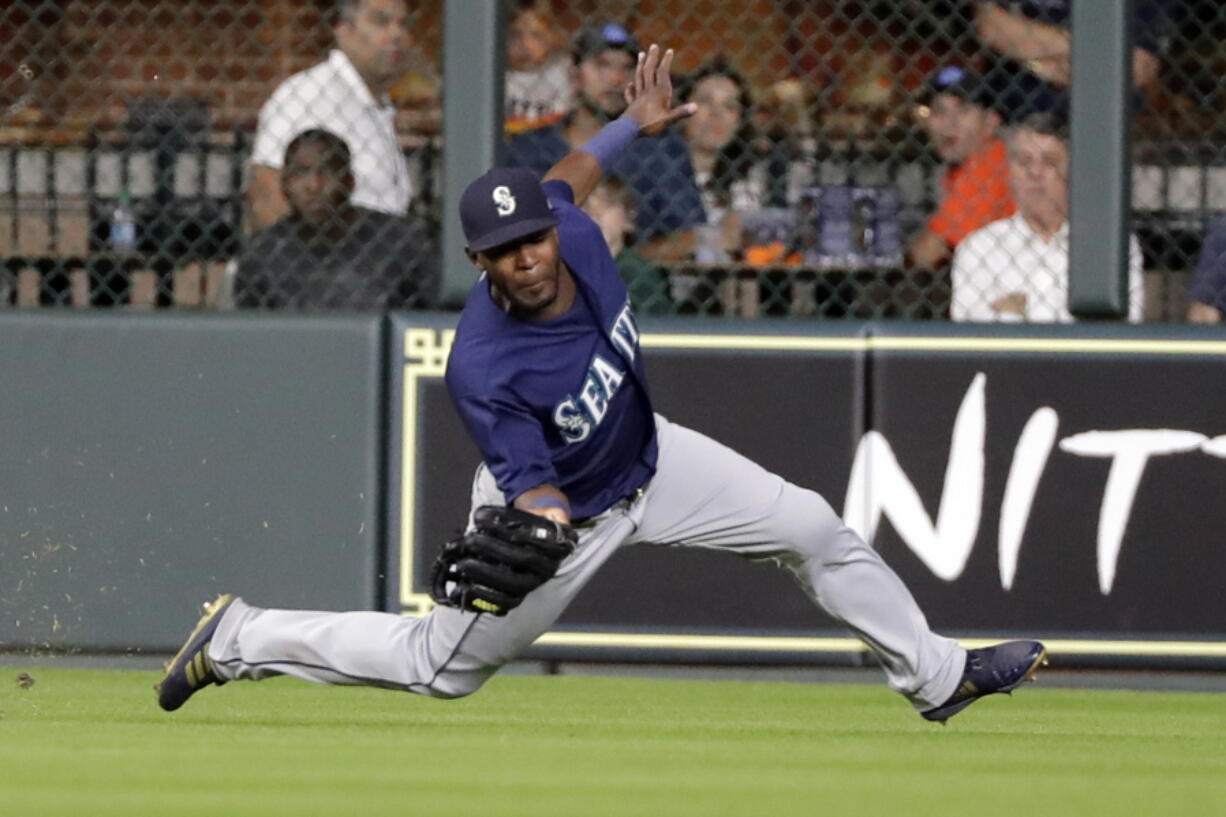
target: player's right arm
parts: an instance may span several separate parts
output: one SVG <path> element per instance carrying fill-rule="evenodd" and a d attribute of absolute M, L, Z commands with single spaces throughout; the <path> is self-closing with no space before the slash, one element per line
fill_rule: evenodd
<path fill-rule="evenodd" d="M 639 53 L 633 81 L 626 88 L 625 95 L 628 105 L 624 115 L 604 127 L 598 135 L 581 147 L 570 152 L 549 170 L 543 181 L 559 180 L 568 184 L 573 192 L 574 204 L 581 205 L 599 181 L 606 167 L 618 158 L 632 140 L 639 135 L 652 136 L 658 134 L 674 122 L 693 114 L 697 108 L 694 103 L 673 107 L 672 102 L 671 66 L 674 52 L 670 49 L 662 52 L 654 43 L 647 51 Z"/>

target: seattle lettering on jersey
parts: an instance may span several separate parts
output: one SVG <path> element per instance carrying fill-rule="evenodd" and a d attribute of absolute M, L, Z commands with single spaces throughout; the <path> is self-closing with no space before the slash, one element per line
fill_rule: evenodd
<path fill-rule="evenodd" d="M 568 395 L 566 399 L 558 403 L 553 412 L 553 420 L 566 443 L 578 443 L 588 438 L 592 432 L 605 418 L 611 401 L 625 379 L 625 372 L 596 352 L 591 359 L 578 397 Z M 628 301 L 616 318 L 610 330 L 610 337 L 613 343 L 625 356 L 631 364 L 636 358 L 639 333 Z"/>
<path fill-rule="evenodd" d="M 628 300 L 616 318 L 610 332 L 612 340 L 624 354 L 629 362 L 633 363 L 637 353 L 639 334 L 629 300 Z"/>

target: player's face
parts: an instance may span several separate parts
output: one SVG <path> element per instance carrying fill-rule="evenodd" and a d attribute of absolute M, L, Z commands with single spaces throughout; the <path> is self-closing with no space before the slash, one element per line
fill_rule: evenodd
<path fill-rule="evenodd" d="M 943 161 L 952 164 L 960 164 L 988 143 L 995 135 L 999 122 L 997 114 L 951 94 L 939 94 L 934 100 L 927 123 L 928 132 L 933 144 Z"/>
<path fill-rule="evenodd" d="M 583 61 L 576 67 L 577 89 L 580 96 L 586 103 L 611 118 L 619 116 L 626 108 L 624 91 L 634 72 L 635 58 L 626 51 L 607 49 Z"/>
<path fill-rule="evenodd" d="M 743 113 L 740 90 L 735 81 L 726 76 L 708 76 L 700 81 L 694 88 L 687 101 L 698 105 L 696 113 L 685 122 L 686 139 L 699 150 L 718 151 L 731 142 L 741 121 Z"/>
<path fill-rule="evenodd" d="M 353 177 L 344 159 L 329 149 L 326 143 L 304 140 L 287 157 L 282 172 L 282 189 L 292 212 L 313 224 L 325 224 L 349 199 L 353 186 Z"/>
<path fill-rule="evenodd" d="M 1058 137 L 1021 129 L 1009 138 L 1009 163 L 1010 187 L 1016 205 L 1025 217 L 1043 224 L 1058 224 L 1067 217 L 1068 174 L 1068 151 L 1065 142 Z"/>
<path fill-rule="evenodd" d="M 338 45 L 366 80 L 383 87 L 401 75 L 405 69 L 408 52 L 411 44 L 408 16 L 404 0 L 362 0 L 351 19 L 339 21 L 335 30 Z"/>
<path fill-rule="evenodd" d="M 557 299 L 560 291 L 560 270 L 557 232 L 555 227 L 526 236 L 521 239 L 476 254 L 477 266 L 488 274 L 492 286 L 502 295 L 516 314 L 529 319 L 545 315 Z"/>

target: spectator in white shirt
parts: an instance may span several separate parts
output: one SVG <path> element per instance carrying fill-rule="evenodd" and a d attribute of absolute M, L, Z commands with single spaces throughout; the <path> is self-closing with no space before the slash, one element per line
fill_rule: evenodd
<path fill-rule="evenodd" d="M 968 236 L 956 249 L 953 261 L 951 318 L 956 321 L 1053 322 L 1074 322 L 1068 307 L 1068 234 L 1068 159 L 1067 126 L 1063 119 L 1049 112 L 1029 115 L 1007 138 L 1009 184 L 1018 211 L 1014 216 L 991 223 Z M 1130 235 L 1128 321 L 1140 322 L 1143 302 L 1142 257 L 1136 237 Z"/>
<path fill-rule="evenodd" d="M 330 53 L 328 59 L 285 80 L 262 107 L 251 160 L 252 170 L 247 195 L 250 229 L 259 230 L 289 213 L 282 190 L 281 171 L 286 148 L 296 135 L 313 128 L 343 134 L 352 154 L 355 185 L 352 203 L 397 216 L 406 213 L 412 193 L 407 166 L 395 132 L 394 113 L 386 90 L 405 70 L 411 42 L 405 0 L 337 0 L 333 27 L 337 48 Z"/>

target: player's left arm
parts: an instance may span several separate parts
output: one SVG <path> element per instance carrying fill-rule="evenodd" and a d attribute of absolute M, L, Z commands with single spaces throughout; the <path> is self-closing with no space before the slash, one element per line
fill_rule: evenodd
<path fill-rule="evenodd" d="M 516 508 L 545 517 L 562 524 L 571 524 L 570 504 L 566 494 L 557 487 L 550 484 L 544 484 L 528 490 L 519 495 L 512 504 Z"/>
<path fill-rule="evenodd" d="M 570 507 L 567 497 L 556 485 L 558 476 L 550 460 L 542 427 L 529 408 L 519 403 L 511 390 L 494 385 L 495 394 L 479 393 L 471 385 L 474 370 L 466 367 L 455 367 L 449 362 L 447 385 L 458 413 L 498 486 L 513 507 L 546 516 L 556 521 L 569 523 Z M 476 369 L 482 373 L 488 371 L 489 361 L 478 358 L 484 365 Z"/>
<path fill-rule="evenodd" d="M 671 66 L 674 54 L 671 48 L 662 52 L 658 45 L 653 44 L 646 52 L 639 52 L 633 81 L 624 89 L 628 107 L 623 115 L 603 128 L 598 135 L 581 147 L 570 152 L 548 171 L 543 181 L 559 180 L 568 184 L 573 192 L 574 204 L 581 205 L 599 181 L 605 169 L 622 154 L 631 141 L 639 135 L 654 136 L 675 122 L 691 115 L 697 110 L 694 103 L 673 107 L 672 100 Z"/>

